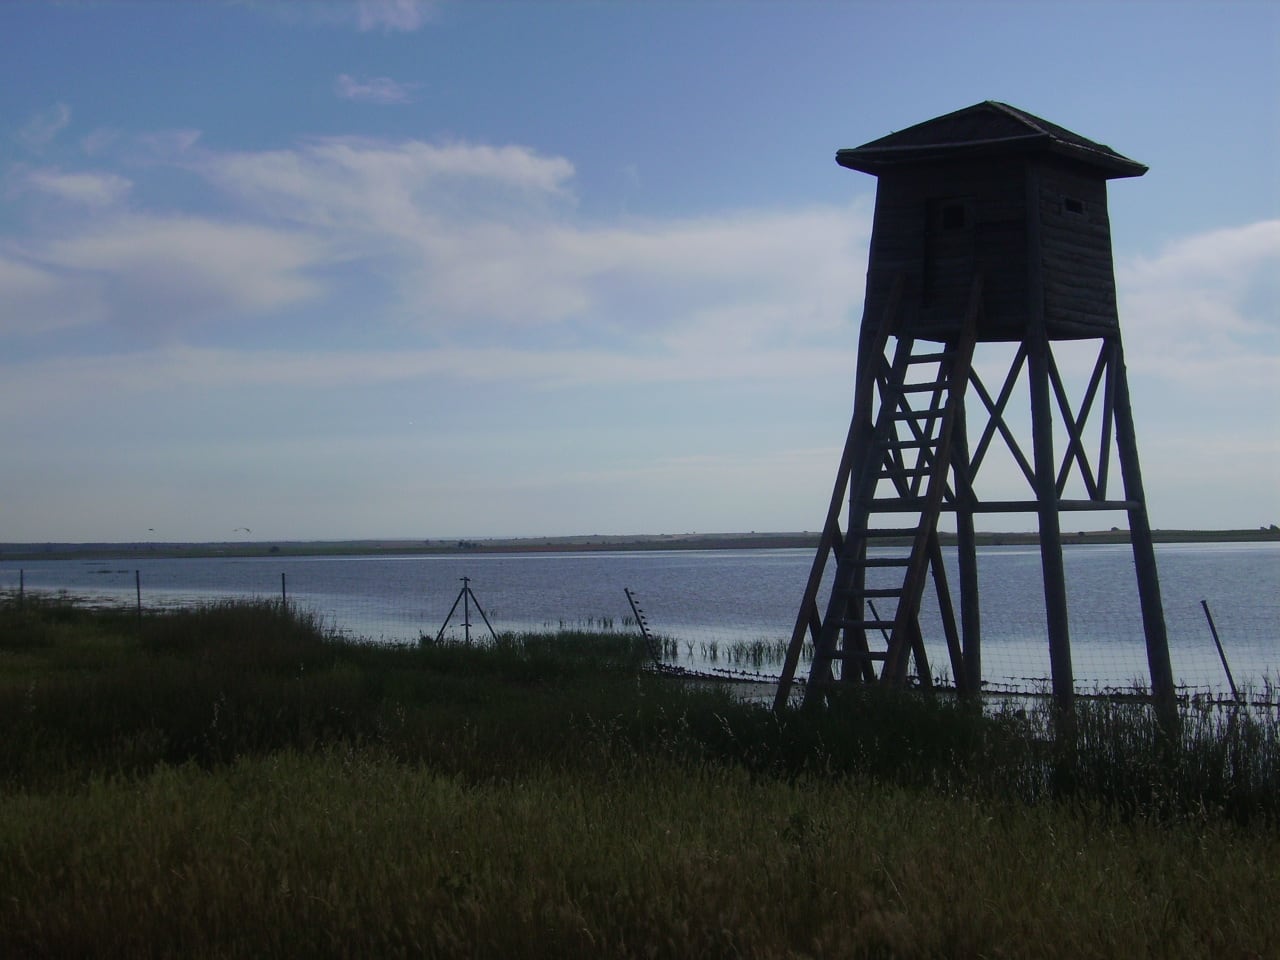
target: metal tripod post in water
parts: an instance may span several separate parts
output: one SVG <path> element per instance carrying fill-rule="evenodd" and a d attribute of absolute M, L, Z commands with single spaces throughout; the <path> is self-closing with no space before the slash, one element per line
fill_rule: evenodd
<path fill-rule="evenodd" d="M 489 631 L 492 639 L 496 642 L 497 636 L 484 611 L 474 593 L 469 586 L 470 577 L 459 578 L 463 584 L 441 627 L 436 636 L 436 642 L 440 641 L 460 602 L 463 604 L 464 615 L 463 620 L 465 642 L 469 645 L 471 641 L 470 632 L 471 628 L 470 609 L 471 602 L 475 604 L 476 608 Z"/>

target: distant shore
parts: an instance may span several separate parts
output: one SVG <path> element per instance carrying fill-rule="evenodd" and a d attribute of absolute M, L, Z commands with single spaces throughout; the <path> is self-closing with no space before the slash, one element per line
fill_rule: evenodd
<path fill-rule="evenodd" d="M 696 550 L 816 548 L 820 535 L 815 531 L 767 533 L 701 533 L 642 535 L 585 535 L 552 537 L 325 540 L 303 541 L 149 542 L 117 543 L 0 543 L 0 559 L 4 561 L 144 557 L 162 558 L 209 557 L 412 555 L 662 550 Z M 1275 527 L 1228 530 L 1155 530 L 1152 536 L 1157 543 L 1280 542 L 1280 528 Z M 1128 530 L 1113 529 L 1104 531 L 1063 532 L 1065 544 L 1108 544 L 1129 542 Z M 1032 532 L 993 532 L 977 534 L 979 545 L 1037 544 L 1038 536 Z M 943 533 L 943 543 L 954 542 L 954 536 Z"/>

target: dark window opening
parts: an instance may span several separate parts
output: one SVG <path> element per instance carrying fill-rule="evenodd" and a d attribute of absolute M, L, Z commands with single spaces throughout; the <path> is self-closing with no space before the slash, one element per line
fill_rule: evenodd
<path fill-rule="evenodd" d="M 966 213 L 965 206 L 961 203 L 948 203 L 941 208 L 940 221 L 940 227 L 944 230 L 957 230 L 964 229 L 966 225 Z"/>
<path fill-rule="evenodd" d="M 1066 197 L 1063 200 L 1063 208 L 1066 213 L 1080 216 L 1085 214 L 1085 205 L 1084 201 L 1076 198 Z"/>

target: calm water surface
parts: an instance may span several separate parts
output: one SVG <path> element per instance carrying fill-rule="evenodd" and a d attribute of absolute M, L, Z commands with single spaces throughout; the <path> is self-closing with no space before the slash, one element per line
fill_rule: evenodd
<path fill-rule="evenodd" d="M 654 630 L 676 639 L 682 660 L 694 666 L 729 667 L 728 652 L 735 642 L 788 638 L 812 558 L 811 550 L 661 551 L 487 555 L 25 561 L 0 565 L 0 589 L 16 589 L 21 566 L 27 590 L 58 592 L 94 599 L 133 603 L 137 571 L 145 606 L 155 607 L 242 596 L 280 597 L 282 574 L 290 601 L 319 613 L 331 625 L 352 634 L 387 641 L 409 641 L 439 631 L 466 577 L 494 627 L 503 630 L 612 624 L 614 629 L 629 629 L 625 587 L 635 590 Z M 1199 601 L 1209 602 L 1237 681 L 1259 685 L 1280 675 L 1280 543 L 1157 545 L 1157 561 L 1176 677 L 1184 685 L 1222 689 L 1226 680 Z M 1064 551 L 1077 686 L 1119 685 L 1147 676 L 1131 549 L 1126 545 L 1067 546 Z M 984 675 L 993 681 L 1031 687 L 1049 676 L 1039 553 L 1035 547 L 1006 546 L 979 550 Z M 933 643 L 929 654 L 934 673 L 946 670 L 945 648 Z M 937 612 L 925 606 L 925 631 L 936 636 Z M 461 630 L 461 606 L 448 630 Z M 954 590 L 954 550 L 947 558 Z M 473 610 L 473 632 L 484 627 Z"/>

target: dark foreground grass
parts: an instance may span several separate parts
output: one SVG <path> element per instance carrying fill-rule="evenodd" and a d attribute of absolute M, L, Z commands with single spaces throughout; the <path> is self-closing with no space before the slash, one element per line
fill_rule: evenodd
<path fill-rule="evenodd" d="M 999 956 L 1271 956 L 1280 937 L 1280 779 L 1275 718 L 1206 712 L 1187 714 L 1181 742 L 1169 745 L 1141 705 L 1095 704 L 1080 709 L 1074 751 L 1050 749 L 1036 715 L 988 716 L 944 700 L 856 696 L 819 713 L 777 715 L 724 694 L 642 673 L 643 645 L 615 635 L 510 636 L 484 649 L 451 644 L 391 648 L 336 640 L 312 621 L 270 605 L 226 605 L 143 618 L 28 602 L 25 610 L 0 605 L 0 948 L 3 956 Z"/>

